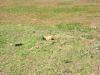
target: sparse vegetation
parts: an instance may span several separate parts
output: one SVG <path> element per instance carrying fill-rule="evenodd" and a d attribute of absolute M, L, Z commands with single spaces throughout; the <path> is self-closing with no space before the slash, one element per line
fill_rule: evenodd
<path fill-rule="evenodd" d="M 52 1 L 46 0 L 47 1 L 43 0 L 44 1 L 38 0 L 27 0 L 29 1 L 21 0 L 5 0 L 7 1 L 0 0 L 0 52 L 0 74 L 7 75 L 74 75 L 99 75 L 100 69 L 100 39 L 100 22 L 99 24 L 100 18 L 99 14 L 100 10 L 99 8 L 100 4 L 100 0 L 89 0 L 84 1 L 80 0 L 77 1 L 73 0 L 50 0 Z M 95 28 L 92 27 L 94 26 Z"/>
<path fill-rule="evenodd" d="M 84 25 L 80 23 L 70 23 L 68 24 L 61 24 L 57 25 L 58 28 L 64 30 L 79 31 L 84 32 L 90 32 L 92 29 L 87 26 Z"/>

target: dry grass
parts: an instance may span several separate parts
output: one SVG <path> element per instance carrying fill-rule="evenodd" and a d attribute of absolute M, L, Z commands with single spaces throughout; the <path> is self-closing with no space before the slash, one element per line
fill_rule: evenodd
<path fill-rule="evenodd" d="M 100 18 L 100 11 L 99 7 L 100 5 L 100 1 L 98 0 L 46 0 L 26 0 L 28 1 L 22 0 L 0 0 L 0 74 L 2 71 L 3 75 L 99 75 L 100 65 L 100 35 L 100 22 L 99 24 Z M 57 38 L 53 40 L 47 40 L 47 41 L 43 39 L 43 36 L 47 36 L 45 35 L 54 36 Z"/>

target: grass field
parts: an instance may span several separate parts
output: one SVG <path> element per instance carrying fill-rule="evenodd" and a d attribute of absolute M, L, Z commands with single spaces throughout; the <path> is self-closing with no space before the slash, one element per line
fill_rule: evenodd
<path fill-rule="evenodd" d="M 0 0 L 0 75 L 100 75 L 100 0 Z M 52 36 L 55 38 L 52 40 L 46 40 L 42 38 L 45 36 Z"/>

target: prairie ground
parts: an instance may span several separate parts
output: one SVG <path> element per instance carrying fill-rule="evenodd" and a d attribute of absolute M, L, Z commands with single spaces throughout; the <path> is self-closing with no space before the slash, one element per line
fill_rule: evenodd
<path fill-rule="evenodd" d="M 100 75 L 100 0 L 0 0 L 0 75 Z M 53 36 L 54 38 L 55 39 L 50 39 L 48 40 L 44 39 L 44 36 L 48 37 L 49 36 Z"/>

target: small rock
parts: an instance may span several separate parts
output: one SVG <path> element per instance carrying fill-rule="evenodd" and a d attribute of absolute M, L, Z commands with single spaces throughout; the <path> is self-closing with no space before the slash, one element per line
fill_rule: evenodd
<path fill-rule="evenodd" d="M 8 44 L 11 46 L 14 44 L 12 43 Z"/>
<path fill-rule="evenodd" d="M 93 48 L 97 50 L 100 50 L 100 42 L 99 44 L 95 44 Z"/>
<path fill-rule="evenodd" d="M 55 37 L 53 36 L 43 36 L 43 39 L 47 41 L 51 40 L 55 40 Z"/>
<path fill-rule="evenodd" d="M 91 26 L 91 28 L 96 29 L 98 27 L 94 26 Z"/>
<path fill-rule="evenodd" d="M 38 49 L 39 47 L 40 46 L 36 46 L 34 47 Z"/>

